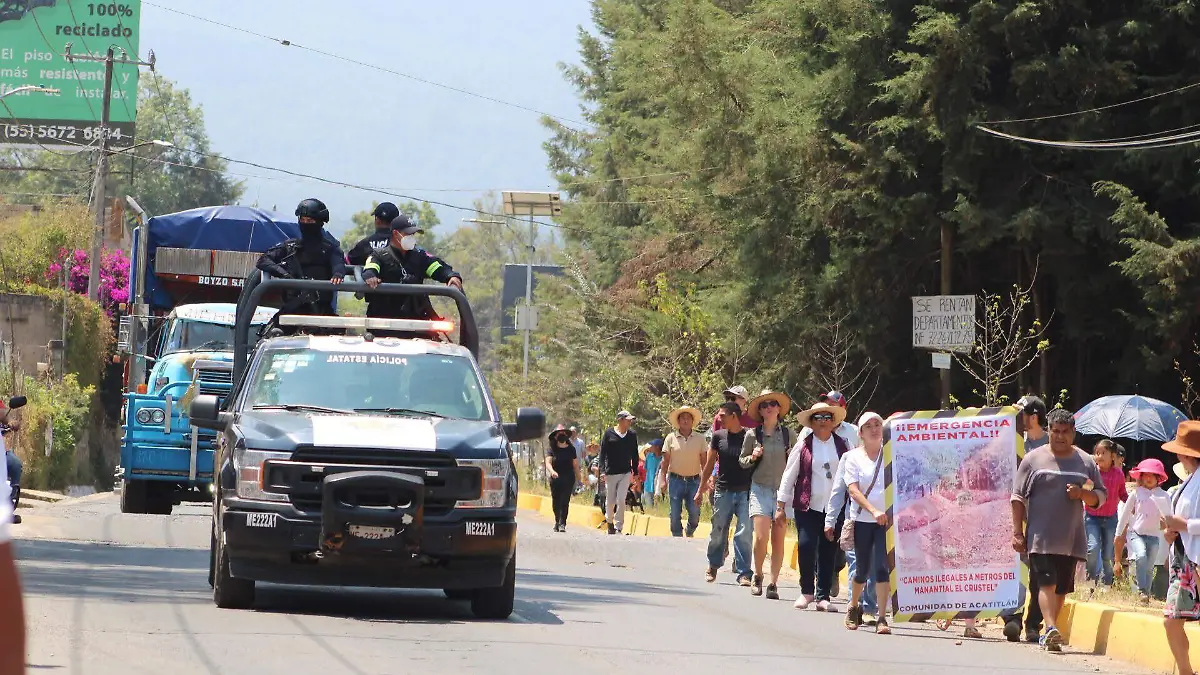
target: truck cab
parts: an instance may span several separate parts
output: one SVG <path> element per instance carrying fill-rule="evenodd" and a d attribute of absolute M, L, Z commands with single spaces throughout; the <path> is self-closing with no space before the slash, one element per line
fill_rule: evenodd
<path fill-rule="evenodd" d="M 514 610 L 518 481 L 511 454 L 514 443 L 540 437 L 545 431 L 544 414 L 533 408 L 519 408 L 515 422 L 504 423 L 477 361 L 478 335 L 466 297 L 455 288 L 413 285 L 344 283 L 341 291 L 438 295 L 455 300 L 461 323 L 360 317 L 280 316 L 278 325 L 292 334 L 268 334 L 254 344 L 249 337 L 250 312 L 268 285 L 300 290 L 333 290 L 329 281 L 272 280 L 263 282 L 240 308 L 235 334 L 234 387 L 222 402 L 214 395 L 197 395 L 190 405 L 191 423 L 217 432 L 209 578 L 216 606 L 229 609 L 249 608 L 255 601 L 255 583 L 442 589 L 451 600 L 469 600 L 476 617 L 504 620 Z M 448 338 L 458 328 L 459 344 Z M 407 333 L 431 337 L 400 337 Z"/>
<path fill-rule="evenodd" d="M 123 428 L 121 506 L 123 512 L 169 514 L 176 503 L 183 501 L 208 502 L 213 469 L 214 433 L 192 427 L 188 421 L 186 403 L 198 394 L 212 394 L 222 400 L 232 387 L 233 337 L 236 305 L 232 303 L 203 303 L 177 307 L 168 314 L 160 330 L 158 356 L 148 376 L 145 393 L 128 393 Z M 258 308 L 252 322 L 256 329 L 266 324 L 277 310 L 269 307 Z"/>

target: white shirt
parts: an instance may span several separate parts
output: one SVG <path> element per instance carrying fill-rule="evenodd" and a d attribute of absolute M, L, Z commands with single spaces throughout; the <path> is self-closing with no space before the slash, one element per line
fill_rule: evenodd
<path fill-rule="evenodd" d="M 1200 480 L 1196 480 L 1196 475 L 1192 474 L 1180 489 L 1173 507 L 1173 513 L 1187 520 L 1187 531 L 1179 534 L 1183 542 L 1186 555 L 1193 562 L 1200 561 Z"/>
<path fill-rule="evenodd" d="M 871 460 L 862 447 L 849 451 L 843 458 L 845 466 L 845 483 L 848 485 L 857 483 L 859 488 L 866 496 L 869 503 L 878 511 L 886 511 L 884 483 L 882 466 L 879 470 L 879 476 L 875 476 L 877 464 L 881 457 L 876 461 Z M 856 501 L 852 503 L 851 512 L 856 514 L 855 522 L 875 522 L 875 518 L 866 510 L 861 508 Z M 870 488 L 870 493 L 865 492 Z"/>
<path fill-rule="evenodd" d="M 812 443 L 812 473 L 810 509 L 815 510 L 824 508 L 828 504 L 833 487 L 833 473 L 836 469 L 839 461 L 836 444 L 832 437 L 825 441 L 814 437 Z"/>
<path fill-rule="evenodd" d="M 8 543 L 11 539 L 10 525 L 13 513 L 11 497 L 7 474 L 7 464 L 4 457 L 6 450 L 3 436 L 0 434 L 0 544 Z"/>

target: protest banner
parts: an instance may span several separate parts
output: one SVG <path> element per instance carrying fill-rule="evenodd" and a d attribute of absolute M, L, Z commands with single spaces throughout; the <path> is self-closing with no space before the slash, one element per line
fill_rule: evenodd
<path fill-rule="evenodd" d="M 885 425 L 884 460 L 885 497 L 890 523 L 886 538 L 895 621 L 995 617 L 1017 607 L 1022 587 L 1027 584 L 1027 571 L 1011 544 L 1011 485 L 1023 451 L 1023 436 L 1017 432 L 1015 407 L 900 413 Z"/>

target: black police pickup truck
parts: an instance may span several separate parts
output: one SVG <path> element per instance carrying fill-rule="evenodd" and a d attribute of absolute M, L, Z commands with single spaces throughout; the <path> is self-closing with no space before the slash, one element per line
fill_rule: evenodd
<path fill-rule="evenodd" d="M 475 358 L 477 335 L 467 299 L 454 288 L 384 284 L 375 289 L 348 282 L 339 290 L 448 296 L 459 305 L 459 344 L 431 337 L 453 328 L 449 323 L 320 316 L 283 316 L 278 323 L 289 335 L 266 335 L 250 349 L 249 319 L 263 294 L 273 289 L 331 290 L 329 281 L 265 280 L 243 294 L 236 331 L 234 388 L 222 404 L 210 396 L 197 396 L 190 406 L 192 424 L 218 431 L 209 579 L 218 607 L 243 609 L 254 604 L 256 581 L 291 584 L 443 589 L 451 599 L 468 599 L 477 618 L 506 619 L 514 604 L 517 480 L 508 444 L 542 436 L 546 423 L 537 409 L 520 408 L 515 423 L 503 424 Z M 372 332 L 397 331 L 402 337 L 373 337 Z M 351 327 L 361 335 L 337 335 Z"/>

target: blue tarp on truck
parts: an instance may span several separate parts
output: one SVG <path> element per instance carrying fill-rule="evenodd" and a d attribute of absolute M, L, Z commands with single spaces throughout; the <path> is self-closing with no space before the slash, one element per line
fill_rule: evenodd
<path fill-rule="evenodd" d="M 152 217 L 147 224 L 149 235 L 147 244 L 146 301 L 152 310 L 170 310 L 178 302 L 155 275 L 157 250 L 161 247 L 201 250 L 217 250 L 262 253 L 284 240 L 299 236 L 299 226 L 294 217 L 245 206 L 220 206 L 194 209 L 177 213 Z M 326 239 L 336 242 L 336 238 L 326 231 Z M 131 269 L 138 269 L 135 258 Z M 137 246 L 133 252 L 136 258 Z"/>

